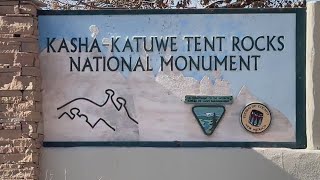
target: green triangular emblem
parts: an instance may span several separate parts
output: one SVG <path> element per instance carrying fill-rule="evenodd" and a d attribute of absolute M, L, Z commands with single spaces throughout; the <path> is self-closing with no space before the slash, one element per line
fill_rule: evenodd
<path fill-rule="evenodd" d="M 196 106 L 192 108 L 192 110 L 194 115 L 197 120 L 203 131 L 206 135 L 211 135 L 217 126 L 224 114 L 225 110 L 224 106 Z"/>

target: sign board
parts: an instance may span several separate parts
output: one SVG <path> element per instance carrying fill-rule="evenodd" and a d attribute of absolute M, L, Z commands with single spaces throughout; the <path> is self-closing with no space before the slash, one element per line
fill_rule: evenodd
<path fill-rule="evenodd" d="M 80 11 L 40 11 L 39 21 L 41 54 L 41 63 L 43 98 L 43 110 L 45 137 L 45 146 L 163 146 L 167 147 L 184 146 L 239 146 L 243 147 L 262 146 L 291 147 L 303 148 L 305 144 L 305 9 L 287 9 L 257 10 L 253 9 L 231 10 L 140 10 Z"/>

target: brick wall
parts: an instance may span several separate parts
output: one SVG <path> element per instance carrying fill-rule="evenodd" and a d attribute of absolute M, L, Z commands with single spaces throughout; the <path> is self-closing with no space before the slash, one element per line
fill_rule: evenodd
<path fill-rule="evenodd" d="M 40 90 L 41 86 L 39 61 L 38 54 L 38 45 L 37 8 L 41 3 L 34 1 L 24 1 L 0 0 L 0 174 L 1 180 L 8 179 L 39 179 L 39 155 L 43 137 L 42 126 L 41 101 L 41 94 Z"/>

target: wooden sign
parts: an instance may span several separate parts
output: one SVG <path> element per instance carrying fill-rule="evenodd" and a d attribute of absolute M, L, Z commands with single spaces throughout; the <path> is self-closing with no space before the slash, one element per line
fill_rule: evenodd
<path fill-rule="evenodd" d="M 41 63 L 43 98 L 43 111 L 45 134 L 45 146 L 187 146 L 238 146 L 242 147 L 265 146 L 290 147 L 301 148 L 305 146 L 305 9 L 262 9 L 218 10 L 119 10 L 97 11 L 40 11 L 39 21 L 41 54 Z"/>

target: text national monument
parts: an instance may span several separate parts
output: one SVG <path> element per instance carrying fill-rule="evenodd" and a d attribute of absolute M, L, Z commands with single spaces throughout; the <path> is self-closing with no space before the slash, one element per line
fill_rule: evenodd
<path fill-rule="evenodd" d="M 44 146 L 137 146 L 192 147 L 221 146 L 258 147 L 265 146 L 305 148 L 305 12 L 301 9 L 288 9 L 259 10 L 255 9 L 229 10 L 131 10 L 89 11 L 66 11 L 62 12 L 40 11 L 39 19 L 43 100 L 43 114 L 45 133 Z"/>

